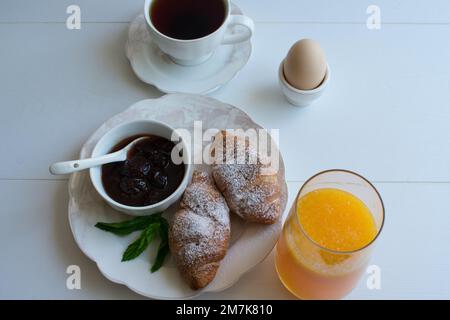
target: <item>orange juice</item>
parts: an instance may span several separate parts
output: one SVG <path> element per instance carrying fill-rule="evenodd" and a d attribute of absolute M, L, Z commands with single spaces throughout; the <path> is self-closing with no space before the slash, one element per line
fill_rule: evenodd
<path fill-rule="evenodd" d="M 321 188 L 309 192 L 298 199 L 286 223 L 278 243 L 276 253 L 276 268 L 282 282 L 292 293 L 301 298 L 314 299 L 335 299 L 343 297 L 354 287 L 366 265 L 369 254 L 367 250 L 359 250 L 370 244 L 377 234 L 378 230 L 372 214 L 368 207 L 359 198 L 348 192 L 334 188 Z"/>

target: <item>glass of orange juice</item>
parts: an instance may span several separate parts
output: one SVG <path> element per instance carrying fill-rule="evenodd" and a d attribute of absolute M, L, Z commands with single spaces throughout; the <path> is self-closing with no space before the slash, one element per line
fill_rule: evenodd
<path fill-rule="evenodd" d="M 349 293 L 355 286 L 365 269 L 369 260 L 374 243 L 381 231 L 384 223 L 384 206 L 380 195 L 373 185 L 363 177 L 353 172 L 345 170 L 328 170 L 319 173 L 307 180 L 300 190 L 287 218 L 281 235 L 276 247 L 275 263 L 277 272 L 281 281 L 288 290 L 300 299 L 340 299 Z"/>

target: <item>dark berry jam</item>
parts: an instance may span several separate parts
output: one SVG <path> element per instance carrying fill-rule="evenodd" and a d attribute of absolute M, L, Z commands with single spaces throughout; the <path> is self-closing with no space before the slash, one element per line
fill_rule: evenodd
<path fill-rule="evenodd" d="M 147 138 L 138 142 L 128 153 L 126 161 L 107 164 L 102 166 L 102 182 L 106 192 L 113 199 L 122 204 L 130 206 L 145 206 L 154 204 L 163 200 L 173 193 L 178 187 L 183 179 L 185 171 L 185 167 L 184 163 L 176 164 L 172 161 L 171 153 L 175 145 L 172 141 L 155 135 L 136 135 L 123 140 L 116 145 L 110 152 L 113 152 L 121 149 L 134 140 L 143 136 Z"/>

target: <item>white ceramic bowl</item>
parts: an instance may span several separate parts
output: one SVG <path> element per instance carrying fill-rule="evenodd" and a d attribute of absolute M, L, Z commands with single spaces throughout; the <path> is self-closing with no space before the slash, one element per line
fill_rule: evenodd
<path fill-rule="evenodd" d="M 122 204 L 112 199 L 106 192 L 103 185 L 101 175 L 101 166 L 94 167 L 90 169 L 90 177 L 94 187 L 103 199 L 112 207 L 117 210 L 127 214 L 136 216 L 149 215 L 163 211 L 176 202 L 182 195 L 192 175 L 192 164 L 190 160 L 190 150 L 182 139 L 181 144 L 183 151 L 182 157 L 185 165 L 185 173 L 182 181 L 177 189 L 170 196 L 155 204 L 146 206 L 136 207 Z M 125 123 L 111 129 L 99 139 L 92 152 L 92 157 L 103 155 L 109 153 L 114 146 L 122 140 L 135 135 L 142 134 L 153 134 L 171 140 L 173 134 L 174 138 L 181 139 L 171 127 L 164 123 L 150 120 L 138 120 Z"/>
<path fill-rule="evenodd" d="M 317 88 L 310 90 L 304 90 L 298 89 L 290 85 L 285 78 L 283 69 L 284 59 L 279 66 L 279 83 L 282 91 L 285 96 L 290 103 L 296 106 L 306 106 L 310 104 L 321 96 L 327 85 L 329 81 L 330 75 L 330 69 L 327 64 L 327 71 L 325 77 L 323 81 Z"/>

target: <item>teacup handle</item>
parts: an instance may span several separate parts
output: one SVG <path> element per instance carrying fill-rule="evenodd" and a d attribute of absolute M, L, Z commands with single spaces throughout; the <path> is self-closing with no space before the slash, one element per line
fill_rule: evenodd
<path fill-rule="evenodd" d="M 242 15 L 230 15 L 227 27 L 228 28 L 227 33 L 223 39 L 221 44 L 232 44 L 245 41 L 251 38 L 254 31 L 254 24 L 253 20 L 246 16 Z M 231 27 L 236 25 L 240 25 L 245 26 L 247 30 L 233 34 L 231 34 Z"/>

